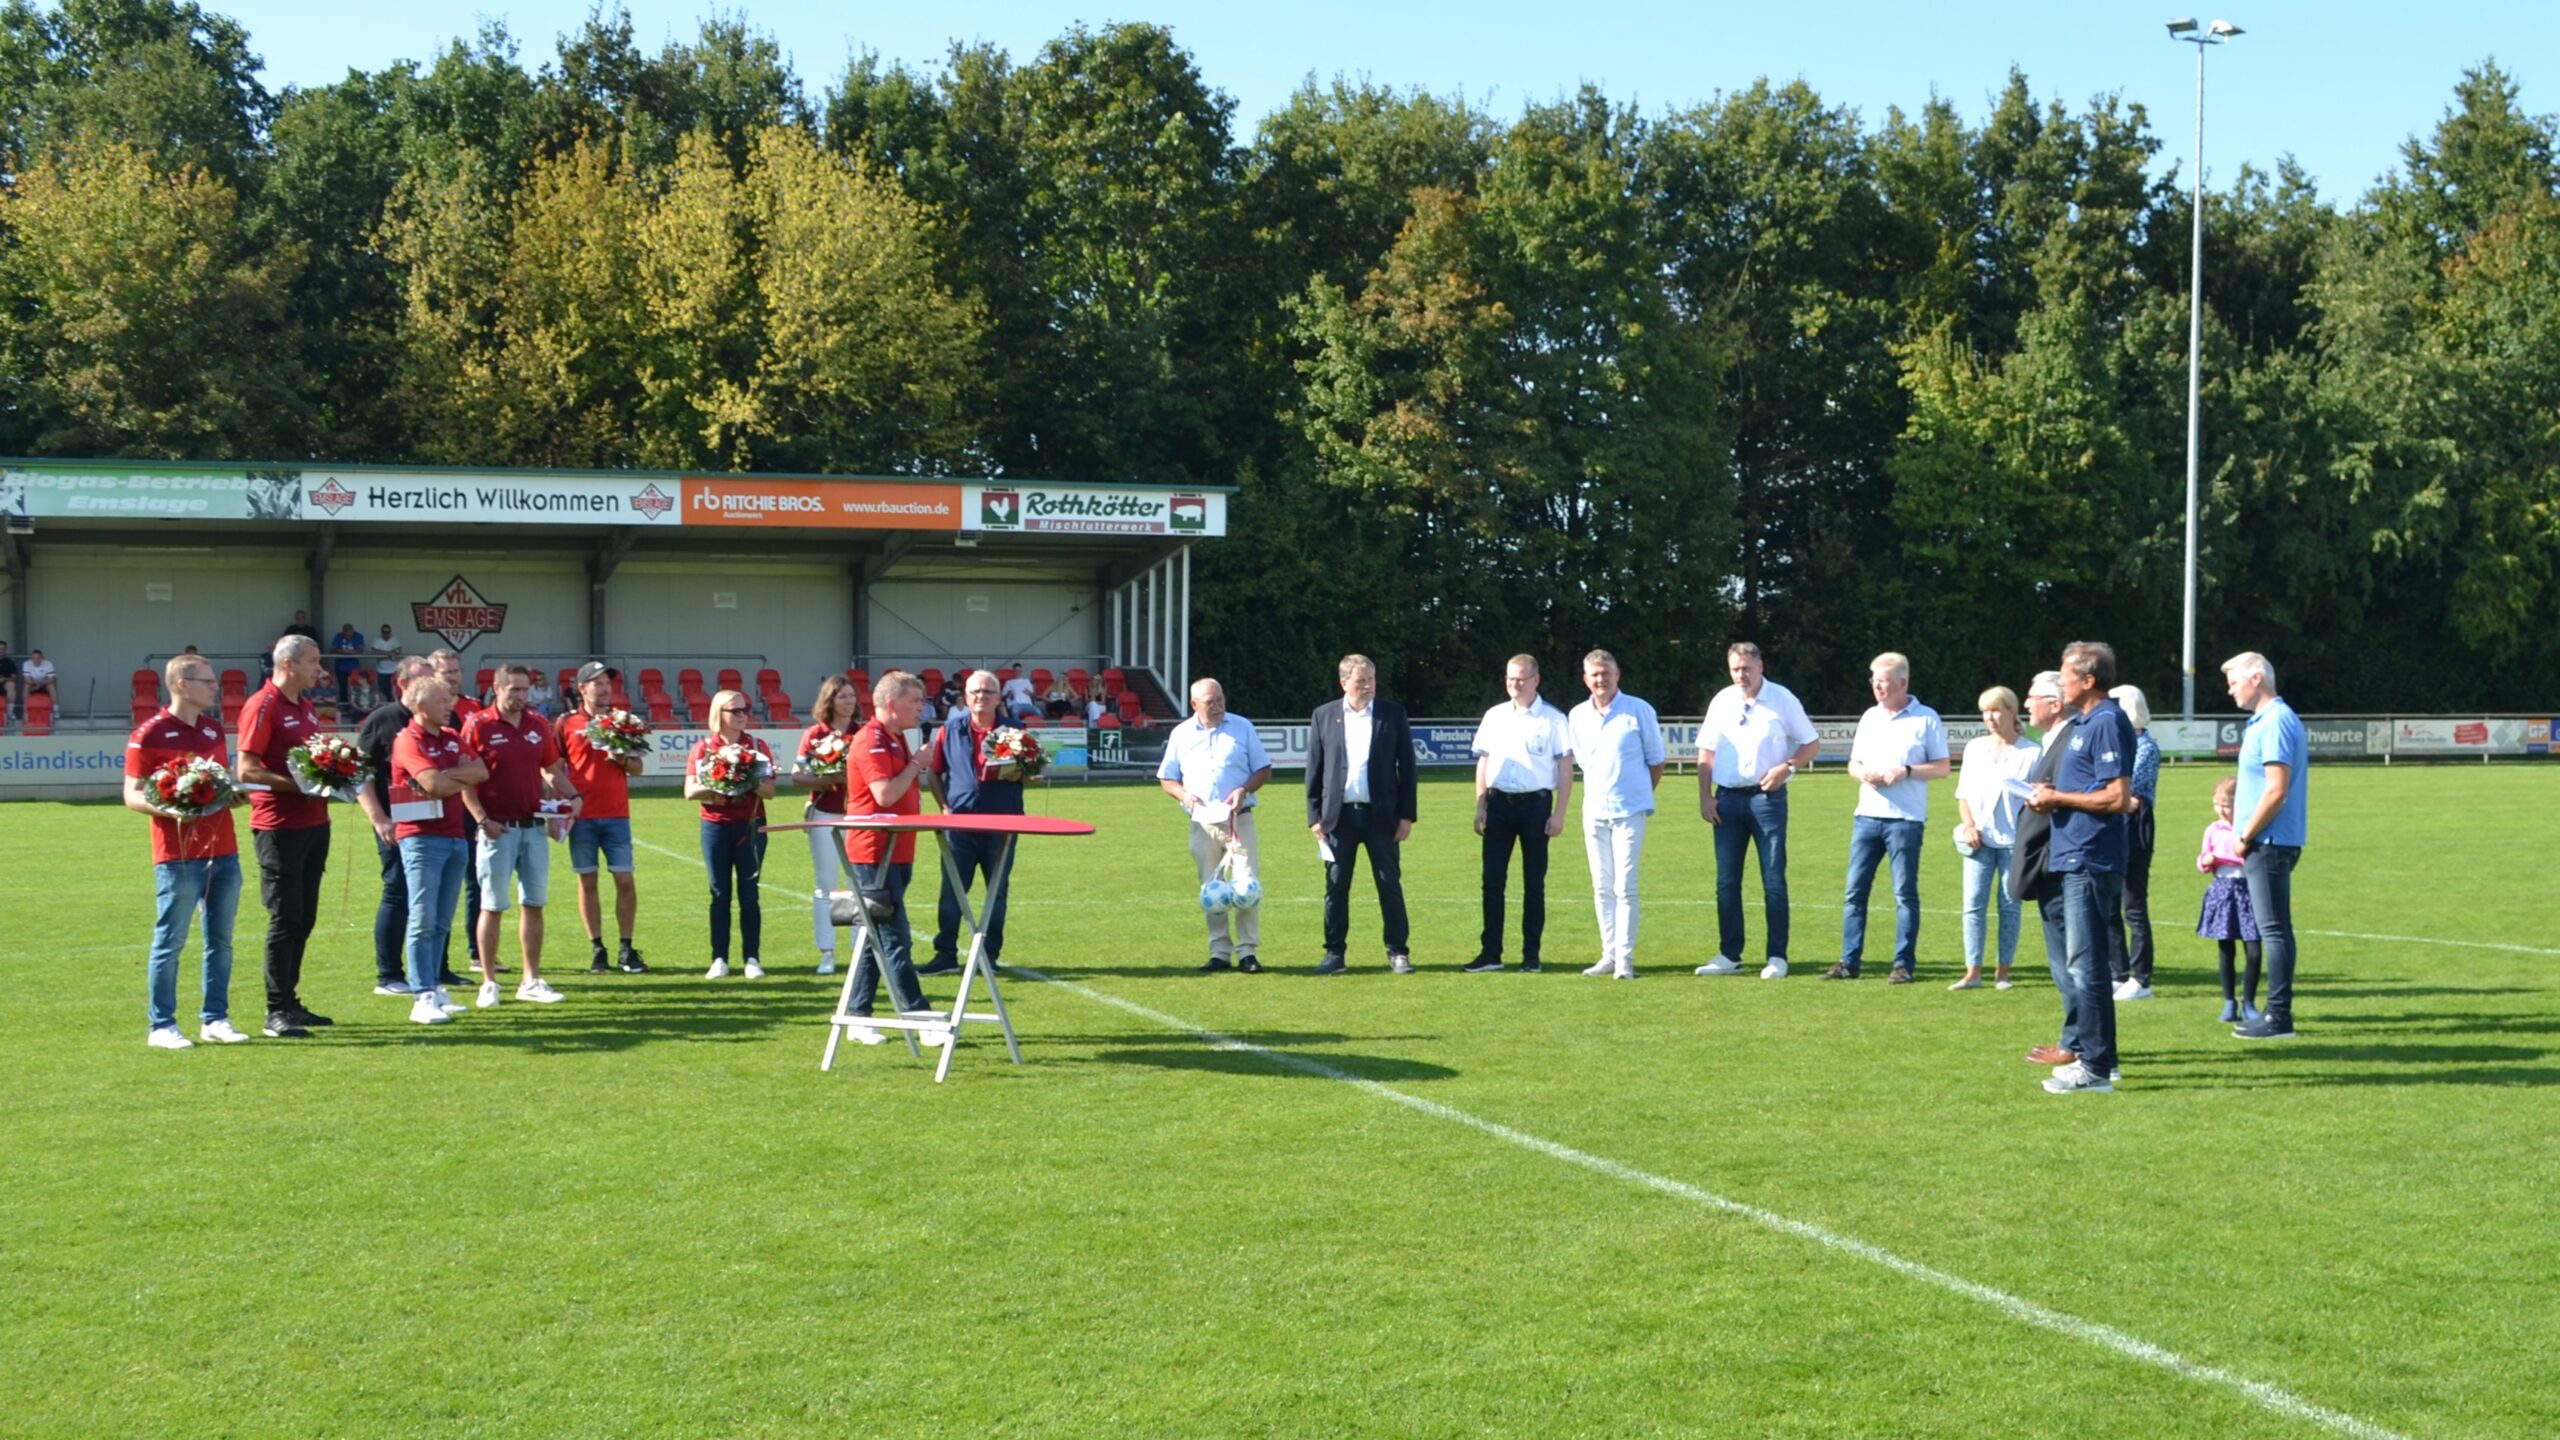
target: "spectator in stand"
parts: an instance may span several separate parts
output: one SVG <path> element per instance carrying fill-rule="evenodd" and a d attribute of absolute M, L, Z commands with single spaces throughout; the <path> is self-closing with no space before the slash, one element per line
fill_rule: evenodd
<path fill-rule="evenodd" d="M 1906 985 L 1915 979 L 1917 938 L 1921 921 L 1919 877 L 1927 814 L 1928 784 L 1949 774 L 1952 766 L 1939 713 L 1910 694 L 1910 662 L 1898 652 L 1885 652 L 1871 662 L 1870 686 L 1877 703 L 1861 715 L 1846 772 L 1860 782 L 1846 879 L 1841 959 L 1822 978 L 1854 981 L 1861 973 L 1870 894 L 1878 865 L 1889 860 L 1896 913 L 1896 941 L 1889 983 Z"/>
<path fill-rule="evenodd" d="M 404 682 L 399 678 L 399 663 L 405 652 L 399 641 L 394 638 L 392 627 L 387 622 L 380 627 L 378 635 L 368 643 L 368 651 L 373 656 L 377 687 L 385 704 L 404 699 L 405 694 Z"/>
<path fill-rule="evenodd" d="M 1083 711 L 1085 722 L 1088 727 L 1099 726 L 1107 710 L 1100 685 L 1097 683 L 1090 688 L 1086 697 Z"/>
<path fill-rule="evenodd" d="M 7 641 L 0 641 L 0 725 L 5 725 L 21 703 L 22 667 L 20 661 L 10 653 Z M 193 647 L 189 647 L 189 654 L 193 654 Z"/>
<path fill-rule="evenodd" d="M 1002 767 L 987 760 L 986 747 L 1001 724 L 999 680 L 992 671 L 980 670 L 970 674 L 965 687 L 966 707 L 949 718 L 930 749 L 928 779 L 938 803 L 947 814 L 1024 814 L 1024 784 L 1019 778 L 1004 778 Z M 932 960 L 917 972 L 928 976 L 958 972 L 962 967 L 957 948 L 965 891 L 975 878 L 983 877 L 988 900 L 980 917 L 986 960 L 995 967 L 1003 949 L 1005 906 L 997 892 L 1011 866 L 1012 847 L 1007 837 L 950 832 L 945 837 L 960 886 L 955 890 L 950 872 L 942 875 Z"/>
<path fill-rule="evenodd" d="M 314 929 L 332 834 L 326 797 L 305 794 L 291 771 L 288 756 L 323 730 L 308 695 L 322 683 L 325 667 L 317 640 L 299 634 L 279 638 L 271 652 L 272 677 L 246 702 L 239 719 L 238 774 L 243 782 L 269 787 L 252 798 L 252 828 L 261 876 L 261 895 L 270 917 L 265 949 L 266 1035 L 293 1038 L 333 1022 L 303 1005 L 298 988 L 309 938 Z"/>
<path fill-rule="evenodd" d="M 450 648 L 440 648 L 431 652 L 429 658 L 436 677 L 444 682 L 453 698 L 448 724 L 459 733 L 484 706 L 465 685 L 462 660 L 457 651 Z M 463 915 L 475 918 L 480 912 L 482 897 L 477 868 L 467 857 L 463 869 Z M 477 970 L 482 959 L 476 924 L 466 919 L 463 928 L 470 965 Z"/>
<path fill-rule="evenodd" d="M 350 676 L 343 708 L 359 717 L 367 715 L 382 702 L 374 680 L 373 671 L 358 667 Z M 420 661 L 422 669 L 428 668 Z"/>
<path fill-rule="evenodd" d="M 432 676 L 432 666 L 423 656 L 401 660 L 392 695 L 370 710 L 358 731 L 357 744 L 365 757 L 371 776 L 358 798 L 376 838 L 381 890 L 374 922 L 376 995 L 406 997 L 413 995 L 406 973 L 404 955 L 409 919 L 409 898 L 405 865 L 388 799 L 392 750 L 414 716 L 397 698 L 397 691 L 409 683 Z M 460 985 L 462 979 L 440 961 L 436 981 L 439 986 Z M 371 671 L 359 672 L 359 680 L 369 688 Z"/>
<path fill-rule="evenodd" d="M 1963 863 L 1962 924 L 1966 969 L 1950 990 L 1979 989 L 1987 940 L 1991 942 L 1995 963 L 1995 988 L 2008 989 L 2023 916 L 2020 897 L 2010 888 L 2011 858 L 2019 817 L 2041 746 L 2020 734 L 2018 697 L 2006 686 L 1994 686 L 1978 695 L 1977 705 L 1988 732 L 1970 741 L 1963 753 L 1955 796 L 1960 819 L 1952 837 Z M 1996 933 L 1990 920 L 1996 902 Z"/>
<path fill-rule="evenodd" d="M 57 673 L 54 664 L 48 660 L 44 651 L 39 648 L 33 650 L 20 667 L 21 707 L 31 698 L 38 695 L 56 698 Z"/>
<path fill-rule="evenodd" d="M 1007 712 L 1018 720 L 1035 720 L 1041 717 L 1041 707 L 1028 677 L 1017 670 L 1012 679 L 1004 682 L 1002 694 Z"/>
<path fill-rule="evenodd" d="M 849 738 L 863 726 L 862 698 L 848 675 L 831 674 L 822 681 L 813 704 L 814 721 L 804 732 L 798 745 L 795 781 L 811 790 L 805 817 L 814 820 L 839 818 L 847 812 L 848 769 L 826 780 L 809 773 L 813 747 L 833 734 Z M 812 909 L 814 937 L 818 954 L 817 975 L 831 975 L 835 970 L 837 929 L 832 914 L 832 895 L 844 886 L 843 857 L 836 831 L 811 830 L 806 833 L 813 864 L 814 882 Z"/>
<path fill-rule="evenodd" d="M 547 719 L 553 714 L 555 696 L 550 684 L 539 668 L 533 668 L 529 670 L 530 677 L 526 708 L 532 713 Z"/>
<path fill-rule="evenodd" d="M 713 958 L 705 977 L 714 980 L 728 977 L 731 908 L 734 898 L 743 948 L 745 978 L 758 979 L 765 974 L 759 960 L 761 919 L 759 881 L 766 846 L 764 801 L 776 792 L 769 747 L 748 732 L 752 706 L 741 692 L 723 689 L 711 698 L 712 732 L 694 745 L 687 758 L 683 795 L 700 803 L 700 843 L 709 879 L 710 935 Z M 700 783 L 700 774 L 715 747 L 738 744 L 761 756 L 767 771 L 756 788 L 734 798 Z"/>
<path fill-rule="evenodd" d="M 965 681 L 969 673 L 955 668 L 945 680 L 939 695 L 931 697 L 945 716 L 955 713 L 965 707 Z"/>
<path fill-rule="evenodd" d="M 857 831 L 849 837 L 848 852 L 855 865 L 855 884 L 867 903 L 886 903 L 891 913 L 874 922 L 882 959 L 877 964 L 867 949 L 855 957 L 849 990 L 852 1014 L 870 1016 L 884 968 L 892 1003 L 906 1020 L 932 1018 L 912 962 L 912 936 L 905 898 L 911 878 L 916 837 L 913 832 Z M 864 787 L 866 804 L 874 812 L 911 816 L 920 814 L 928 756 L 907 738 L 915 730 L 924 690 L 919 677 L 893 669 L 880 677 L 873 690 L 873 718 L 856 732 L 848 756 L 848 781 Z M 853 1026 L 849 1033 L 864 1044 L 877 1044 L 884 1038 L 878 1030 Z"/>
<path fill-rule="evenodd" d="M 1054 677 L 1048 691 L 1042 697 L 1043 710 L 1047 718 L 1053 720 L 1065 720 L 1076 714 L 1076 698 L 1063 675 Z"/>
<path fill-rule="evenodd" d="M 339 632 L 330 639 L 329 644 L 339 701 L 342 707 L 353 706 L 352 678 L 365 669 L 362 657 L 366 650 L 366 642 L 352 622 L 345 622 Z"/>
<path fill-rule="evenodd" d="M 621 758 L 590 743 L 589 722 L 613 710 L 614 672 L 601 662 L 589 661 L 576 674 L 581 706 L 560 722 L 561 748 L 582 803 L 568 836 L 572 870 L 578 881 L 580 918 L 591 947 L 590 974 L 618 968 L 625 973 L 645 973 L 647 968 L 634 944 L 637 905 L 628 793 L 629 779 L 645 772 L 644 758 Z M 619 951 L 610 964 L 602 935 L 601 899 L 597 871 L 599 857 L 614 882 Z"/>
<path fill-rule="evenodd" d="M 521 910 L 518 941 L 522 967 L 516 999 L 534 1003 L 556 1003 L 564 997 L 540 975 L 550 864 L 550 834 L 542 803 L 549 799 L 574 817 L 578 793 L 567 772 L 550 722 L 530 708 L 532 673 L 522 664 L 508 663 L 495 672 L 494 705 L 477 712 L 463 728 L 463 743 L 489 770 L 489 779 L 462 792 L 477 828 L 472 861 L 479 874 L 480 908 L 474 915 L 482 964 L 478 1008 L 494 1008 L 500 1001 L 495 965 L 512 878 Z"/>
<path fill-rule="evenodd" d="M 174 819 L 161 811 L 145 787 L 149 776 L 168 761 L 199 757 L 223 760 L 223 729 L 214 710 L 219 698 L 217 675 L 199 656 L 171 659 L 163 673 L 172 702 L 133 731 L 126 746 L 124 806 L 151 817 L 156 899 L 155 923 L 148 958 L 148 1045 L 166 1050 L 192 1048 L 176 1020 L 178 964 L 190 925 L 202 906 L 203 960 L 200 1039 L 214 1043 L 237 1043 L 249 1039 L 227 1019 L 234 919 L 241 886 L 233 819 L 227 810 L 195 820 Z"/>
<path fill-rule="evenodd" d="M 2154 808 L 2161 757 L 2159 745 L 2148 733 L 2152 717 L 2145 694 L 2136 686 L 2119 685 L 2109 692 L 2134 728 L 2135 736 L 2130 786 L 2133 808 L 2125 815 L 2128 849 L 2120 923 L 2109 931 L 2111 977 L 2117 1002 L 2130 1002 L 2151 999 L 2150 981 L 2154 972 L 2155 948 L 2148 904 L 2148 881 L 2156 840 Z"/>
<path fill-rule="evenodd" d="M 470 864 L 463 790 L 488 779 L 488 768 L 468 750 L 450 723 L 453 695 L 446 683 L 431 676 L 408 682 L 401 700 L 413 717 L 394 742 L 387 795 L 404 864 L 409 903 L 406 971 L 413 995 L 412 1022 L 431 1025 L 447 1023 L 461 1011 L 438 982 L 449 947 L 444 933 L 451 925 L 463 870 Z"/>
<path fill-rule="evenodd" d="M 282 632 L 282 636 L 297 636 L 312 640 L 316 647 L 321 638 L 317 630 L 310 622 L 306 611 L 296 610 L 292 621 Z"/>

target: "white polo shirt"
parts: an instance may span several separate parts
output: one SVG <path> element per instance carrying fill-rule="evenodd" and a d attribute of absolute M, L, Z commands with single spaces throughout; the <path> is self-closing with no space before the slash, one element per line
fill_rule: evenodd
<path fill-rule="evenodd" d="M 1576 706 L 1567 719 L 1573 755 L 1577 757 L 1584 775 L 1584 819 L 1621 819 L 1655 811 L 1654 788 L 1650 768 L 1665 763 L 1665 750 L 1659 723 L 1652 706 L 1638 698 L 1620 691 L 1604 716 L 1589 699 Z"/>
<path fill-rule="evenodd" d="M 1786 687 L 1764 678 L 1757 696 L 1745 697 L 1739 685 L 1729 685 L 1711 700 L 1699 732 L 1700 761 L 1712 763 L 1713 784 L 1723 788 L 1756 786 L 1763 775 L 1785 762 L 1818 735 L 1799 700 Z"/>
<path fill-rule="evenodd" d="M 1556 761 L 1575 752 L 1565 714 L 1538 696 L 1530 706 L 1525 709 L 1507 700 L 1486 711 L 1471 743 L 1471 753 L 1479 758 L 1490 757 L 1497 760 L 1490 787 L 1513 795 L 1549 791 L 1556 787 Z"/>
<path fill-rule="evenodd" d="M 1938 713 L 1914 697 L 1908 697 L 1901 712 L 1888 711 L 1881 705 L 1872 706 L 1862 715 L 1852 746 L 1851 763 L 1865 769 L 1912 767 L 1949 758 L 1949 752 L 1943 725 Z M 1926 821 L 1928 781 L 1907 775 L 1893 785 L 1883 787 L 1862 783 L 1855 812 L 1856 816 L 1911 821 Z"/>

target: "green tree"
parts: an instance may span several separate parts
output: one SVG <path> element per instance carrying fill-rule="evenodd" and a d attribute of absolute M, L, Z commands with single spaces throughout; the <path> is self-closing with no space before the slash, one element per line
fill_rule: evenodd
<path fill-rule="evenodd" d="M 177 0 L 64 0 L 42 11 L 30 0 L 9 0 L 0 7 L 0 177 L 83 140 L 129 142 L 167 171 L 192 168 L 220 178 L 236 191 L 253 182 L 257 154 L 275 103 L 256 77 L 262 62 L 248 50 L 248 35 L 236 22 Z"/>

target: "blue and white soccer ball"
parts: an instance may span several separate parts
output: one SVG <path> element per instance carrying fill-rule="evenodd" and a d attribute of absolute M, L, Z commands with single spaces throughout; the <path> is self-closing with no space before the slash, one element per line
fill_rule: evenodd
<path fill-rule="evenodd" d="M 1262 897 L 1262 889 L 1257 878 L 1248 878 L 1232 883 L 1232 905 L 1235 910 L 1250 910 L 1258 907 Z"/>
<path fill-rule="evenodd" d="M 1236 908 L 1237 898 L 1234 887 L 1223 879 L 1214 878 L 1202 884 L 1200 891 L 1200 905 L 1204 912 L 1211 915 L 1223 913 Z"/>

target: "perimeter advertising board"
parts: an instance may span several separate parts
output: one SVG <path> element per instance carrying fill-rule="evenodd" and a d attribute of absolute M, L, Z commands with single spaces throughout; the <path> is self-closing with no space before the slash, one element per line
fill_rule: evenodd
<path fill-rule="evenodd" d="M 1210 538 L 1226 535 L 1226 498 L 1223 494 L 1094 487 L 1060 487 L 982 483 L 961 486 L 962 528 L 990 533 L 1111 534 Z"/>

